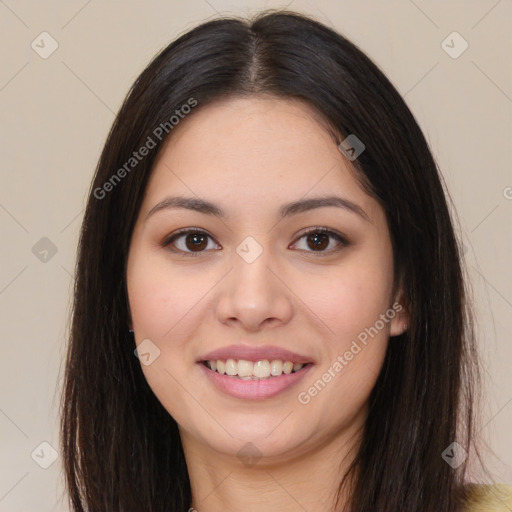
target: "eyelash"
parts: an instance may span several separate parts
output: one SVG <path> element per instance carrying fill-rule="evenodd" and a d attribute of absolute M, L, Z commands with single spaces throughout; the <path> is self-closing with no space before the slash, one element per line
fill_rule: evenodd
<path fill-rule="evenodd" d="M 161 243 L 162 247 L 167 248 L 173 252 L 182 254 L 186 256 L 196 257 L 206 252 L 205 250 L 196 252 L 192 251 L 185 251 L 171 247 L 173 242 L 184 235 L 193 234 L 205 235 L 213 240 L 213 238 L 206 232 L 200 229 L 188 228 L 182 228 L 167 238 Z M 316 257 L 321 257 L 338 251 L 349 244 L 345 237 L 335 231 L 322 227 L 314 227 L 298 236 L 297 241 L 313 233 L 319 233 L 328 235 L 336 240 L 341 244 L 336 248 L 325 251 L 304 251 L 311 253 Z"/>

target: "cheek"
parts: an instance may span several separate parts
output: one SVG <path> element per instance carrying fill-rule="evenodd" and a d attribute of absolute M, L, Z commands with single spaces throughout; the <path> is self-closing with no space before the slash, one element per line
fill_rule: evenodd
<path fill-rule="evenodd" d="M 317 276 L 311 279 L 301 280 L 299 296 L 306 298 L 305 302 L 317 318 L 321 319 L 327 338 L 332 340 L 337 348 L 342 348 L 364 330 L 374 325 L 379 319 L 381 314 L 385 314 L 389 307 L 392 288 L 392 271 L 382 262 L 374 262 L 362 255 L 358 256 L 354 255 L 352 259 L 332 268 L 330 272 L 321 278 Z M 390 324 L 386 323 L 385 334 L 389 328 Z"/>
<path fill-rule="evenodd" d="M 326 359 L 319 371 L 321 380 L 323 375 L 329 384 L 317 386 L 318 375 L 308 384 L 313 387 L 319 387 L 313 407 L 323 414 L 329 414 L 339 422 L 347 421 L 355 415 L 363 406 L 375 384 L 385 356 L 388 342 L 391 315 L 383 321 L 381 316 L 389 312 L 392 287 L 392 257 L 389 247 L 385 246 L 379 250 L 360 252 L 345 260 L 331 272 L 329 278 L 323 281 L 323 286 L 311 287 L 314 293 L 310 295 L 311 307 L 329 328 L 326 338 Z M 310 388 L 314 394 L 315 389 Z"/>
<path fill-rule="evenodd" d="M 193 415 L 193 404 L 187 391 L 187 383 L 190 379 L 190 372 L 194 358 L 193 334 L 205 313 L 201 309 L 201 300 L 212 286 L 205 274 L 172 267 L 160 258 L 152 257 L 149 252 L 140 253 L 128 264 L 127 285 L 131 314 L 136 333 L 137 346 L 149 338 L 160 350 L 158 357 L 149 365 L 141 364 L 141 368 L 148 383 L 154 394 L 173 418 L 180 423 Z"/>
<path fill-rule="evenodd" d="M 153 258 L 149 256 L 136 259 L 130 269 L 127 282 L 130 307 L 133 322 L 140 334 L 146 337 L 154 337 L 162 341 L 169 336 L 176 338 L 175 330 L 182 324 L 189 322 L 194 315 L 202 299 L 207 293 L 211 285 L 205 272 L 198 273 L 190 268 L 172 266 L 166 263 L 164 258 Z"/>
<path fill-rule="evenodd" d="M 382 366 L 388 345 L 390 318 L 383 322 L 380 317 L 388 312 L 392 281 L 384 267 L 370 267 L 363 261 L 359 259 L 360 264 L 340 268 L 324 281 L 324 285 L 314 289 L 315 293 L 309 295 L 308 305 L 329 329 L 323 328 L 325 357 L 314 376 L 307 380 L 301 388 L 302 394 L 299 403 L 310 402 L 306 405 L 309 413 L 305 421 L 316 428 L 320 428 L 315 418 L 329 417 L 331 425 L 345 425 L 356 419 L 363 409 L 374 386 Z"/>

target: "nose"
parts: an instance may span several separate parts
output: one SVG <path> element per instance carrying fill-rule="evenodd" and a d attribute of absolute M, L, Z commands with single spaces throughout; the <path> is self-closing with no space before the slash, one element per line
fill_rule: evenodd
<path fill-rule="evenodd" d="M 260 330 L 264 327 L 276 327 L 288 323 L 293 315 L 293 305 L 292 298 L 293 294 L 277 271 L 272 268 L 272 262 L 267 250 L 263 250 L 259 257 L 250 263 L 235 252 L 232 259 L 233 267 L 221 284 L 220 291 L 220 296 L 216 307 L 217 319 L 227 325 L 233 325 L 239 324 L 244 330 L 255 332 Z"/>

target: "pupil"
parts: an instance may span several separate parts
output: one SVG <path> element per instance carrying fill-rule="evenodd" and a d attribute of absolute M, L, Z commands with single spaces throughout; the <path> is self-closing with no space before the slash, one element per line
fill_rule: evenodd
<path fill-rule="evenodd" d="M 317 249 L 326 249 L 324 248 L 328 246 L 328 237 L 326 234 L 320 233 L 316 233 L 308 236 L 308 242 L 312 240 L 314 245 L 310 245 L 310 248 Z"/>
<path fill-rule="evenodd" d="M 188 235 L 186 238 L 186 244 L 188 249 L 204 249 L 206 245 L 204 242 L 206 237 L 205 236 L 201 234 L 196 233 L 194 234 Z M 189 242 L 192 240 L 191 244 Z"/>

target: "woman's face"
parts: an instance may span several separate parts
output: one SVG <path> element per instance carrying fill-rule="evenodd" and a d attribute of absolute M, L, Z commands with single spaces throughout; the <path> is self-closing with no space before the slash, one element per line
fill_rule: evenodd
<path fill-rule="evenodd" d="M 243 449 L 265 456 L 283 458 L 299 455 L 360 428 L 365 421 L 367 401 L 382 365 L 389 337 L 404 331 L 408 319 L 393 295 L 393 253 L 383 208 L 359 186 L 350 162 L 304 103 L 294 100 L 251 98 L 223 100 L 196 110 L 175 127 L 154 166 L 131 241 L 127 271 L 130 311 L 144 375 L 159 401 L 179 424 L 181 436 L 201 447 L 230 455 L 244 454 Z M 326 206 L 315 200 L 336 197 Z M 213 369 L 207 367 L 204 360 L 214 360 Z"/>

